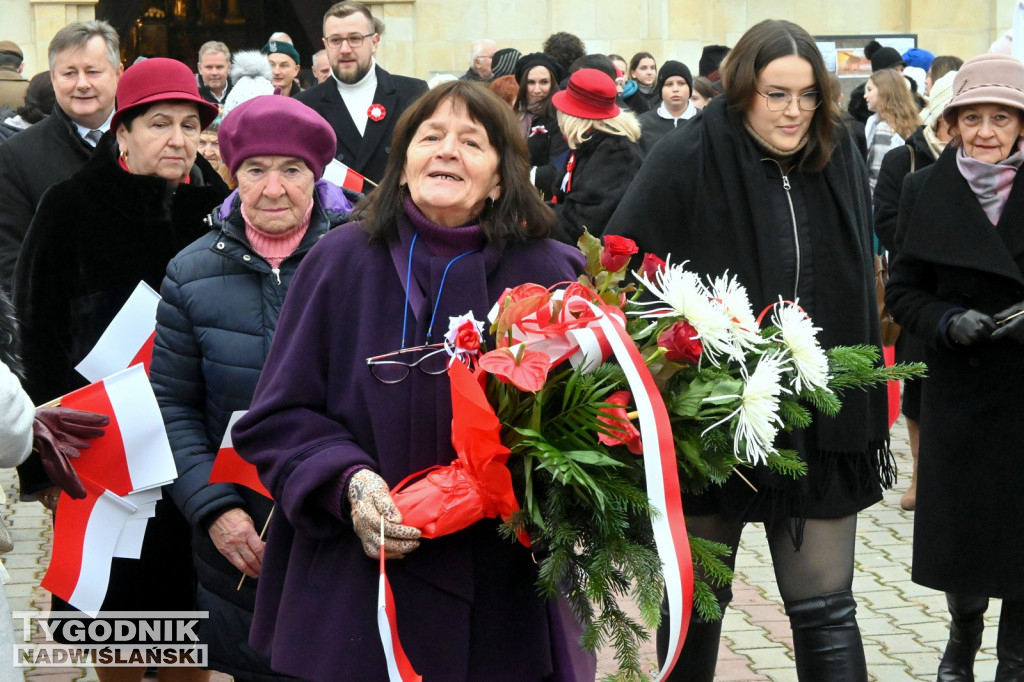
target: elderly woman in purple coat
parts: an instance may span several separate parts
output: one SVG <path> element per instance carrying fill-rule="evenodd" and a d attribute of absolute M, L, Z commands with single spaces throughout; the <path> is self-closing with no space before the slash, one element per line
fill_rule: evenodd
<path fill-rule="evenodd" d="M 422 96 L 398 120 L 385 178 L 365 202 L 363 222 L 334 229 L 307 255 L 292 284 L 251 409 L 233 431 L 239 454 L 255 464 L 279 508 L 270 525 L 250 643 L 268 655 L 275 670 L 306 679 L 375 681 L 389 679 L 376 621 L 381 518 L 386 559 L 386 568 L 398 612 L 398 636 L 412 664 L 426 680 L 508 682 L 593 678 L 595 661 L 578 647 L 578 625 L 537 594 L 537 566 L 527 549 L 500 538 L 493 519 L 444 537 L 420 540 L 418 529 L 404 525 L 388 491 L 411 473 L 452 462 L 450 388 L 440 347 L 451 317 L 468 313 L 482 321 L 503 289 L 527 282 L 549 285 L 576 278 L 584 263 L 577 251 L 548 239 L 554 219 L 529 183 L 525 146 L 506 104 L 480 85 L 458 81 L 444 84 Z"/>

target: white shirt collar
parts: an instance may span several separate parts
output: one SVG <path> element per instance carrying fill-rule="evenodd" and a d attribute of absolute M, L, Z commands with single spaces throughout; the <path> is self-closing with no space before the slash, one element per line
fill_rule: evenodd
<path fill-rule="evenodd" d="M 109 130 L 114 111 L 113 109 L 105 122 L 95 129 L 99 130 L 104 133 Z M 72 121 L 75 125 L 78 133 L 85 140 L 86 136 L 93 128 L 84 127 L 76 122 Z"/>

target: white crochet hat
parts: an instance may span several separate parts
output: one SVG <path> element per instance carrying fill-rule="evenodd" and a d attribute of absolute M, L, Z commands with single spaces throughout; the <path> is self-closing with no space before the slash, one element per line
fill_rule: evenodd
<path fill-rule="evenodd" d="M 952 97 L 953 91 L 953 84 L 958 71 L 949 71 L 937 80 L 933 82 L 929 97 L 928 105 L 923 110 L 921 114 L 922 120 L 926 126 L 932 126 L 941 116 L 944 109 Z"/>

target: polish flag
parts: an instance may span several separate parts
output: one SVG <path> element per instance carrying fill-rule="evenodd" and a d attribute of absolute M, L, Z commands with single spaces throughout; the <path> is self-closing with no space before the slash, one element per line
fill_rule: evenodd
<path fill-rule="evenodd" d="M 148 375 L 151 362 L 155 331 L 156 312 L 160 297 L 146 282 L 140 282 L 132 294 L 111 322 L 89 354 L 74 368 L 90 382 L 97 382 L 106 377 L 135 364 L 142 363 Z"/>
<path fill-rule="evenodd" d="M 397 629 L 396 609 L 390 585 L 385 571 L 384 522 L 382 516 L 381 523 L 381 535 L 378 601 L 378 628 L 386 659 L 390 682 L 422 682 L 422 676 L 417 673 L 408 659 L 401 645 Z"/>
<path fill-rule="evenodd" d="M 143 366 L 138 364 L 62 397 L 61 406 L 109 415 L 111 421 L 102 437 L 91 442 L 91 447 L 84 456 L 71 461 L 80 478 L 88 479 L 117 495 L 123 496 L 134 491 L 160 486 L 175 480 L 177 473 L 160 410 Z"/>
<path fill-rule="evenodd" d="M 213 465 L 209 479 L 210 483 L 231 483 L 245 486 L 272 500 L 272 496 L 259 479 L 256 467 L 252 464 L 242 459 L 233 446 L 231 433 L 234 425 L 247 411 L 237 411 L 232 414 Z"/>
<path fill-rule="evenodd" d="M 352 191 L 362 193 L 366 182 L 365 177 L 350 168 L 336 159 L 334 159 L 327 166 L 324 171 L 323 178 L 339 186 Z"/>
<path fill-rule="evenodd" d="M 94 617 L 100 609 L 108 588 L 112 556 L 122 530 L 136 509 L 133 505 L 90 480 L 82 478 L 87 494 L 85 498 L 76 501 L 65 494 L 60 495 L 55 520 L 52 554 L 47 571 L 40 586 Z"/>

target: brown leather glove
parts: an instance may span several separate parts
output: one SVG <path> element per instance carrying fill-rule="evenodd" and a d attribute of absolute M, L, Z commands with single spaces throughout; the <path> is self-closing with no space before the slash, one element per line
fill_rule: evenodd
<path fill-rule="evenodd" d="M 97 439 L 105 433 L 104 427 L 110 423 L 109 417 L 101 414 L 57 407 L 37 408 L 33 429 L 33 448 L 39 452 L 43 466 L 51 480 L 74 500 L 86 497 L 86 490 L 69 462 L 70 458 L 77 458 L 81 455 L 80 450 L 87 449 L 91 446 L 86 439 Z"/>
<path fill-rule="evenodd" d="M 350 477 L 346 493 L 350 504 L 353 527 L 362 542 L 365 553 L 372 558 L 379 558 L 381 543 L 381 518 L 384 518 L 384 546 L 386 558 L 399 558 L 419 547 L 420 530 L 411 526 L 401 525 L 402 517 L 390 496 L 389 487 L 382 477 L 368 469 L 361 469 Z"/>

